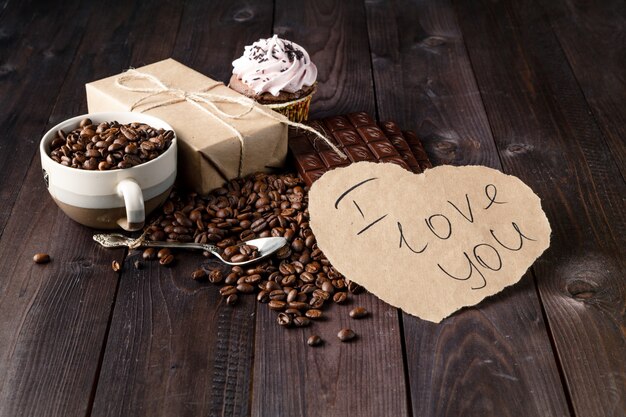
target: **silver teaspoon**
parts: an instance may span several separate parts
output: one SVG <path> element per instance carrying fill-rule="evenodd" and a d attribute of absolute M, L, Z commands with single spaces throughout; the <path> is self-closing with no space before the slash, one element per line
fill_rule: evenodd
<path fill-rule="evenodd" d="M 266 237 L 243 242 L 239 245 L 251 245 L 257 247 L 258 251 L 258 256 L 243 262 L 230 262 L 221 257 L 221 249 L 216 246 L 211 244 L 170 242 L 160 241 L 142 241 L 137 247 L 177 248 L 184 249 L 198 249 L 207 251 L 211 253 L 226 264 L 235 266 L 249 264 L 260 260 L 269 256 L 287 244 L 287 240 L 282 237 Z M 134 246 L 135 240 L 121 234 L 114 233 L 112 234 L 94 234 L 93 239 L 106 248 L 127 247 Z"/>

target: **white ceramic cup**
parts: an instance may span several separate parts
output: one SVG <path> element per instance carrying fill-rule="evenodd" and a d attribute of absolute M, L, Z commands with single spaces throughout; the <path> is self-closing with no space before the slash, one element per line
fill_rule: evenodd
<path fill-rule="evenodd" d="M 56 203 L 69 217 L 81 224 L 98 229 L 112 229 L 120 227 L 128 231 L 140 230 L 144 225 L 146 215 L 162 204 L 167 198 L 173 186 L 177 171 L 177 143 L 175 134 L 169 148 L 155 159 L 130 168 L 104 171 L 93 171 L 71 168 L 60 164 L 50 158 L 50 144 L 60 130 L 68 133 L 79 126 L 80 121 L 89 117 L 95 126 L 102 122 L 116 121 L 122 124 L 138 122 L 147 124 L 154 128 L 173 130 L 170 125 L 158 118 L 141 113 L 123 112 L 103 112 L 82 115 L 70 119 L 56 125 L 45 134 L 40 143 L 41 163 L 45 182 L 49 192 Z"/>

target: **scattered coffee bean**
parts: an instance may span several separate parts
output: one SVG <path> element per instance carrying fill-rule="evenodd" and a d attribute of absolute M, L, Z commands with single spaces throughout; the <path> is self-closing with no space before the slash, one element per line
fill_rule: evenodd
<path fill-rule="evenodd" d="M 333 297 L 333 301 L 338 304 L 342 304 L 346 302 L 347 298 L 347 296 L 346 292 L 336 292 Z"/>
<path fill-rule="evenodd" d="M 292 324 L 293 320 L 291 315 L 283 312 L 284 313 L 279 313 L 277 317 L 277 323 L 282 326 L 289 326 Z"/>
<path fill-rule="evenodd" d="M 232 266 L 229 271 L 209 272 L 209 281 L 223 284 L 219 292 L 226 298 L 234 294 L 257 292 L 257 302 L 266 303 L 271 310 L 288 315 L 292 321 L 291 326 L 295 326 L 294 321 L 306 325 L 313 319 L 321 318 L 324 305 L 329 302 L 341 303 L 349 297 L 348 292 L 355 293 L 363 288 L 344 278 L 330 263 L 319 248 L 309 224 L 307 188 L 300 178 L 292 174 L 270 175 L 259 173 L 247 177 L 232 180 L 204 196 L 191 192 L 173 191 L 152 223 L 144 229 L 148 241 L 160 241 L 165 240 L 183 242 L 210 243 L 220 248 L 223 257 L 233 262 L 241 262 L 258 256 L 258 249 L 242 242 L 261 237 L 282 236 L 290 243 L 280 249 L 270 258 L 262 260 L 250 267 Z M 141 152 L 140 146 L 130 150 Z M 134 143 L 128 139 L 127 147 Z"/>
<path fill-rule="evenodd" d="M 155 248 L 148 248 L 144 250 L 142 254 L 143 259 L 148 260 L 152 260 L 156 258 L 156 256 L 157 252 Z"/>
<path fill-rule="evenodd" d="M 229 305 L 233 305 L 237 303 L 238 299 L 238 298 L 237 294 L 230 294 L 226 299 L 226 303 Z"/>
<path fill-rule="evenodd" d="M 38 264 L 44 264 L 50 262 L 51 259 L 49 255 L 45 253 L 36 253 L 33 257 L 33 261 Z"/>
<path fill-rule="evenodd" d="M 198 281 L 202 280 L 206 278 L 206 272 L 202 269 L 200 268 L 192 272 L 191 277 L 194 280 Z"/>
<path fill-rule="evenodd" d="M 347 328 L 340 330 L 337 335 L 338 338 L 343 342 L 348 342 L 352 340 L 356 337 L 356 333 L 352 330 Z"/>
<path fill-rule="evenodd" d="M 170 255 L 171 253 L 170 249 L 166 248 L 163 248 L 158 251 L 157 256 L 158 259 L 162 259 Z"/>
<path fill-rule="evenodd" d="M 168 149 L 174 136 L 174 132 L 169 130 L 157 129 L 143 123 L 131 123 L 122 125 L 117 122 L 104 122 L 96 126 L 88 119 L 83 119 L 77 128 L 66 134 L 61 130 L 57 132 L 57 136 L 50 144 L 50 158 L 61 164 L 75 169 L 96 170 L 108 170 L 128 168 L 147 162 L 157 157 Z"/>
<path fill-rule="evenodd" d="M 113 271 L 118 272 L 121 270 L 121 266 L 119 262 L 117 260 L 113 260 L 111 266 L 113 270 Z"/>
<path fill-rule="evenodd" d="M 254 292 L 254 287 L 251 285 L 246 283 L 242 283 L 237 285 L 237 290 L 242 293 L 247 294 Z"/>
<path fill-rule="evenodd" d="M 174 256 L 170 254 L 169 254 L 159 259 L 159 263 L 164 266 L 169 266 L 173 263 L 174 259 Z"/>
<path fill-rule="evenodd" d="M 284 310 L 286 306 L 286 303 L 283 301 L 276 300 L 273 300 L 269 301 L 268 305 L 270 309 L 278 311 Z"/>
<path fill-rule="evenodd" d="M 293 318 L 293 324 L 297 327 L 306 327 L 310 325 L 310 319 L 304 316 L 297 316 Z"/>
<path fill-rule="evenodd" d="M 311 335 L 307 340 L 307 344 L 312 347 L 319 346 L 323 343 L 323 341 L 321 337 L 317 335 Z"/>
<path fill-rule="evenodd" d="M 349 316 L 352 318 L 356 319 L 360 319 L 365 317 L 368 315 L 368 311 L 365 308 L 361 307 L 356 307 L 350 311 Z"/>
<path fill-rule="evenodd" d="M 322 311 L 318 309 L 310 309 L 305 312 L 305 316 L 311 319 L 320 319 L 322 316 Z"/>
<path fill-rule="evenodd" d="M 224 279 L 223 274 L 221 270 L 212 270 L 209 274 L 208 278 L 210 282 L 214 284 L 218 284 L 222 282 Z"/>

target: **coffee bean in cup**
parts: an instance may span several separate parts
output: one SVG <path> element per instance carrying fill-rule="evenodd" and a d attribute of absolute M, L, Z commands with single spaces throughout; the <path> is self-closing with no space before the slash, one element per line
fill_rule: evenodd
<path fill-rule="evenodd" d="M 79 127 L 66 134 L 63 130 L 59 130 L 56 137 L 50 144 L 50 158 L 63 165 L 78 169 L 102 171 L 129 168 L 149 161 L 157 157 L 168 149 L 174 136 L 174 132 L 170 130 L 156 129 L 144 123 L 135 123 L 121 124 L 115 121 L 101 123 L 95 126 L 89 118 L 81 120 Z"/>

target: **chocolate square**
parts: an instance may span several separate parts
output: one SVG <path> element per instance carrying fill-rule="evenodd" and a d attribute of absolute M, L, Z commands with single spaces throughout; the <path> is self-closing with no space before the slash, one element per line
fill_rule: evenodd
<path fill-rule="evenodd" d="M 381 158 L 381 162 L 389 163 L 393 163 L 399 165 L 405 169 L 410 170 L 410 168 L 400 156 L 391 156 L 389 157 Z"/>
<path fill-rule="evenodd" d="M 387 135 L 390 141 L 398 151 L 401 155 L 404 152 L 410 152 L 410 149 L 408 144 L 404 138 L 401 134 L 395 134 L 391 135 Z"/>
<path fill-rule="evenodd" d="M 332 150 L 327 150 L 326 151 L 322 151 L 319 155 L 324 163 L 325 163 L 327 167 L 335 167 L 349 165 L 350 161 L 349 159 L 347 160 L 342 159 L 341 156 L 336 153 Z"/>
<path fill-rule="evenodd" d="M 354 145 L 361 144 L 363 143 L 361 139 L 357 133 L 353 130 L 341 130 L 333 132 L 333 135 L 337 142 L 341 143 L 345 146 L 349 146 Z"/>
<path fill-rule="evenodd" d="M 391 135 L 401 135 L 401 130 L 397 124 L 395 122 L 391 121 L 384 121 L 386 122 L 381 122 L 380 125 L 385 134 L 389 137 Z"/>
<path fill-rule="evenodd" d="M 388 141 L 380 141 L 368 143 L 368 146 L 376 158 L 379 159 L 392 156 L 398 156 L 398 153 L 392 144 Z"/>
<path fill-rule="evenodd" d="M 313 153 L 309 153 L 305 154 L 298 154 L 296 160 L 297 165 L 304 171 L 309 171 L 326 168 L 326 166 L 317 154 Z"/>
<path fill-rule="evenodd" d="M 375 121 L 370 117 L 370 115 L 364 112 L 355 112 L 357 113 L 352 113 L 347 115 L 348 119 L 349 119 L 353 126 L 358 127 L 369 125 L 374 125 Z"/>
<path fill-rule="evenodd" d="M 352 162 L 367 161 L 375 161 L 376 159 L 369 149 L 366 145 L 355 145 L 344 148 L 344 150 Z"/>
<path fill-rule="evenodd" d="M 323 120 L 325 125 L 331 133 L 337 130 L 349 129 L 352 128 L 351 124 L 347 118 L 343 116 L 332 116 Z"/>
<path fill-rule="evenodd" d="M 387 139 L 386 137 L 381 129 L 374 125 L 368 126 L 363 126 L 356 129 L 365 142 L 373 142 Z"/>

